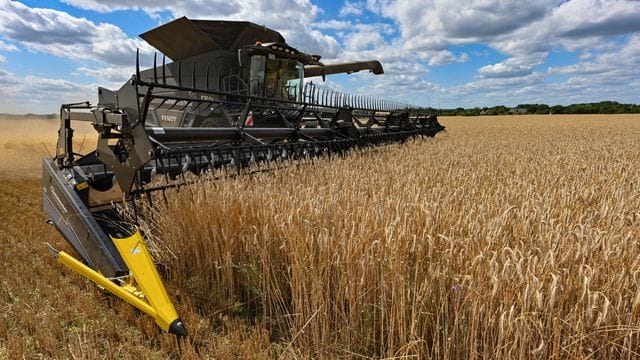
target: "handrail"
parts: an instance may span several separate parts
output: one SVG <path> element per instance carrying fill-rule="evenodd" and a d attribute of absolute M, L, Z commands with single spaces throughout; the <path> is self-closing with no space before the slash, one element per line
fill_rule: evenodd
<path fill-rule="evenodd" d="M 255 100 L 288 104 L 299 107 L 303 106 L 329 108 L 349 108 L 353 110 L 358 110 L 372 112 L 390 112 L 406 110 L 408 106 L 404 103 L 360 95 L 346 93 L 326 87 L 322 87 L 312 82 L 305 83 L 302 90 L 302 96 L 298 97 L 296 88 L 291 93 L 283 89 L 273 97 L 249 95 L 247 90 L 248 86 L 237 73 L 223 76 L 221 90 L 213 90 L 209 88 L 209 66 L 207 64 L 206 85 L 203 89 L 196 85 L 196 67 L 194 62 L 191 74 L 191 86 L 186 86 L 182 80 L 182 62 L 178 60 L 177 85 L 167 84 L 165 57 L 163 54 L 162 72 L 158 72 L 155 52 L 154 56 L 153 81 L 142 81 L 140 74 L 140 66 L 139 51 L 136 55 L 136 75 L 134 80 L 136 85 L 154 88 L 160 88 L 179 91 L 189 91 L 222 96 L 232 95 L 247 100 Z M 233 91 L 231 84 L 232 78 L 237 81 L 238 91 Z M 139 92 L 140 99 L 145 96 L 144 92 Z M 243 85 L 242 90 L 239 85 Z"/>

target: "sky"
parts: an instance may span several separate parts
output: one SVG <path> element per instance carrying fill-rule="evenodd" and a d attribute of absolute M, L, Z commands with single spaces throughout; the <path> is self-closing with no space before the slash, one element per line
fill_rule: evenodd
<path fill-rule="evenodd" d="M 154 50 L 137 35 L 179 17 L 186 16 L 192 19 L 245 20 L 261 24 L 281 32 L 289 44 L 307 53 L 320 54 L 325 63 L 375 59 L 382 61 L 385 75 L 365 73 L 329 76 L 325 85 L 343 91 L 438 108 L 477 107 L 501 105 L 512 106 L 523 103 L 567 104 L 611 100 L 626 103 L 640 103 L 640 0 L 470 0 L 466 1 L 426 0 L 273 0 L 102 0 L 16 1 L 0 0 L 0 113 L 56 113 L 61 104 L 88 100 L 95 104 L 98 85 L 117 90 L 134 72 L 136 49 L 140 49 L 144 63 L 150 64 Z"/>

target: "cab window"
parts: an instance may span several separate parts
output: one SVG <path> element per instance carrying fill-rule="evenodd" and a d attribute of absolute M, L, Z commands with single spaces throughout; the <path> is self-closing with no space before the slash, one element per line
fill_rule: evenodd
<path fill-rule="evenodd" d="M 250 91 L 251 95 L 294 101 L 298 101 L 302 100 L 303 64 L 295 60 L 278 58 L 272 55 L 266 57 L 262 55 L 255 55 L 251 57 L 250 74 Z"/>

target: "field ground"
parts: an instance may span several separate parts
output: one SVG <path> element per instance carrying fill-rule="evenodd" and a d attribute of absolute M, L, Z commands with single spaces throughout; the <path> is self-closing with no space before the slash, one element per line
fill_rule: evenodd
<path fill-rule="evenodd" d="M 40 207 L 40 158 L 55 149 L 57 123 L 43 120 L 0 121 L 0 358 L 243 358 L 368 357 L 505 358 L 637 358 L 640 341 L 640 116 L 569 115 L 500 117 L 442 118 L 448 133 L 402 146 L 356 153 L 345 158 L 294 167 L 255 178 L 227 181 L 178 194 L 165 206 L 152 231 L 164 240 L 153 243 L 158 260 L 167 268 L 167 285 L 192 336 L 180 344 L 171 335 L 159 334 L 154 322 L 119 300 L 98 291 L 94 285 L 58 265 L 45 248 L 48 242 L 59 248 L 68 248 L 54 229 L 45 223 Z"/>

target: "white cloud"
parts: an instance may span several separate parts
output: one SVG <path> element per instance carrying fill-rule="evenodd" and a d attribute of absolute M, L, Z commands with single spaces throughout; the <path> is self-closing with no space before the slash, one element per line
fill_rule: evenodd
<path fill-rule="evenodd" d="M 433 65 L 443 62 L 453 62 L 454 58 L 447 52 L 450 46 L 475 43 L 484 43 L 511 57 L 505 61 L 480 68 L 478 73 L 484 77 L 517 77 L 532 73 L 534 67 L 545 61 L 550 50 L 559 48 L 571 51 L 601 49 L 611 44 L 606 37 L 640 31 L 640 2 L 624 0 L 533 0 L 525 2 L 514 0 L 475 0 L 466 2 L 439 0 L 367 0 L 367 8 L 397 22 L 405 46 L 419 54 L 422 59 L 435 58 L 429 62 Z"/>
<path fill-rule="evenodd" d="M 479 106 L 488 106 L 501 104 L 509 106 L 514 106 L 519 103 L 536 102 L 532 100 L 541 95 L 538 90 L 544 88 L 544 74 L 534 72 L 523 76 L 516 77 L 484 78 L 472 81 L 463 85 L 452 87 L 443 91 L 443 96 L 448 99 L 446 102 L 447 106 L 453 106 L 451 105 L 468 107 Z"/>
<path fill-rule="evenodd" d="M 596 55 L 592 55 L 585 57 L 581 57 L 581 61 L 575 64 L 565 66 L 549 68 L 548 74 L 581 75 L 594 75 L 598 74 L 599 76 L 591 78 L 599 78 L 606 77 L 616 79 L 621 76 L 627 78 L 624 80 L 629 81 L 637 78 L 636 74 L 629 69 L 637 69 L 640 64 L 640 35 L 629 36 L 628 41 L 614 48 L 609 49 L 609 51 Z"/>
<path fill-rule="evenodd" d="M 518 62 L 522 70 L 538 65 L 547 57 L 549 51 L 555 48 L 571 51 L 583 50 L 587 51 L 611 49 L 612 43 L 608 36 L 624 34 L 633 31 L 640 31 L 640 2 L 636 1 L 614 0 L 607 1 L 597 0 L 571 0 L 563 3 L 549 11 L 546 16 L 536 21 L 532 22 L 510 34 L 498 38 L 489 43 L 496 49 L 513 56 L 514 62 Z M 505 67 L 505 75 L 515 68 Z"/>
<path fill-rule="evenodd" d="M 575 64 L 560 67 L 552 67 L 548 69 L 548 74 L 564 74 L 562 75 L 571 74 L 596 74 L 608 72 L 611 68 L 611 66 L 607 64 L 596 64 L 589 62 L 583 62 Z"/>
<path fill-rule="evenodd" d="M 542 0 L 535 0 L 524 3 L 520 1 L 488 0 L 477 0 L 466 2 L 459 1 L 431 0 L 416 1 L 410 0 L 369 0 L 366 8 L 394 20 L 400 30 L 400 37 L 395 44 L 406 50 L 411 57 L 420 59 L 432 66 L 437 66 L 468 61 L 470 57 L 466 52 L 455 56 L 450 49 L 451 46 L 486 42 L 497 48 L 496 41 L 503 41 L 508 44 L 511 34 L 545 17 L 551 10 L 556 1 Z M 514 59 L 510 62 L 519 63 L 517 67 L 509 63 L 485 67 L 482 72 L 483 76 L 523 75 L 531 72 L 531 68 L 539 63 L 539 60 L 532 61 L 528 59 Z M 503 74 L 499 74 L 500 70 L 505 70 Z M 512 54 L 507 51 L 499 49 L 508 54 Z M 525 60 L 529 60 L 529 64 L 525 64 Z"/>
<path fill-rule="evenodd" d="M 142 0 L 134 2 L 127 0 L 61 0 L 63 2 L 76 7 L 87 10 L 92 10 L 105 13 L 121 10 L 141 10 L 155 16 L 164 11 L 169 11 L 173 13 L 181 13 L 193 15 L 210 13 L 214 11 L 220 14 L 219 16 L 227 16 L 232 15 L 237 12 L 239 8 L 235 1 L 216 0 L 206 1 L 198 1 L 198 0 L 186 2 L 170 0 Z"/>
<path fill-rule="evenodd" d="M 519 77 L 533 73 L 532 68 L 543 63 L 544 59 L 547 55 L 546 53 L 531 53 L 529 54 L 512 57 L 504 61 L 492 65 L 488 65 L 480 68 L 478 72 L 481 76 L 486 78 Z"/>
<path fill-rule="evenodd" d="M 511 106 L 519 103 L 542 102 L 549 104 L 561 104 L 565 105 L 578 102 L 595 102 L 605 100 L 614 100 L 630 103 L 638 103 L 637 95 L 640 90 L 640 82 L 636 73 L 632 70 L 640 67 L 640 34 L 628 36 L 627 41 L 609 48 L 606 52 L 594 54 L 582 58 L 578 63 L 556 67 L 550 67 L 546 74 L 535 72 L 527 73 L 528 66 L 518 68 L 518 64 L 511 58 L 501 63 L 479 69 L 482 77 L 459 87 L 448 89 L 451 94 L 457 93 L 469 100 L 469 104 L 484 105 L 494 103 L 505 103 Z M 550 82 L 547 75 L 563 75 L 561 82 Z M 518 70 L 522 71 L 519 75 Z"/>
<path fill-rule="evenodd" d="M 488 91 L 503 90 L 507 88 L 519 87 L 525 85 L 531 85 L 542 84 L 544 78 L 544 74 L 536 72 L 516 77 L 485 78 L 470 82 L 454 89 L 466 93 L 476 91 Z"/>
<path fill-rule="evenodd" d="M 344 43 L 345 48 L 349 51 L 357 52 L 359 51 L 379 48 L 385 45 L 385 41 L 381 33 L 384 31 L 381 26 L 374 24 L 359 24 L 354 27 L 354 31 L 345 36 Z"/>
<path fill-rule="evenodd" d="M 519 66 L 517 65 L 513 66 L 506 63 L 508 62 L 502 62 L 492 65 L 488 65 L 481 67 L 478 71 L 483 77 L 488 78 L 514 77 L 527 75 L 532 73 L 532 71 L 529 67 L 525 66 Z"/>
<path fill-rule="evenodd" d="M 355 89 L 356 94 L 372 97 L 390 100 L 397 102 L 402 102 L 406 101 L 413 104 L 425 103 L 428 96 L 436 93 L 440 93 L 444 90 L 439 86 L 420 77 L 414 75 L 410 72 L 389 76 L 379 77 L 374 80 L 369 76 L 363 79 Z"/>
<path fill-rule="evenodd" d="M 407 0 L 386 1 L 382 0 L 368 0 L 368 9 L 395 20 L 400 28 L 404 39 L 413 40 L 417 38 L 426 39 L 424 44 L 433 43 L 439 43 L 441 38 L 447 39 L 451 42 L 477 41 L 481 39 L 488 39 L 511 32 L 528 24 L 544 16 L 552 3 L 551 1 L 535 0 L 525 2 L 514 0 L 479 0 L 465 1 L 425 0 L 421 1 Z"/>
<path fill-rule="evenodd" d="M 0 51 L 18 51 L 18 48 L 13 44 L 8 44 L 2 41 L 0 41 Z"/>
<path fill-rule="evenodd" d="M 321 54 L 325 57 L 336 57 L 339 51 L 339 45 L 336 39 L 317 30 L 313 29 L 311 25 L 315 20 L 320 10 L 308 0 L 275 0 L 271 1 L 255 0 L 215 0 L 211 1 L 193 0 L 182 1 L 168 0 L 138 0 L 133 2 L 128 0 L 63 0 L 68 4 L 84 9 L 106 12 L 132 9 L 141 10 L 153 15 L 157 15 L 162 12 L 169 12 L 175 17 L 185 16 L 195 19 L 237 20 L 250 21 L 267 26 L 282 33 L 291 45 L 309 53 Z"/>
<path fill-rule="evenodd" d="M 363 11 L 362 9 L 363 5 L 362 3 L 356 3 L 348 1 L 346 1 L 342 8 L 339 11 L 339 17 L 343 17 L 351 15 L 358 16 L 362 15 Z"/>
<path fill-rule="evenodd" d="M 311 25 L 314 28 L 321 29 L 325 29 L 342 30 L 349 29 L 353 27 L 353 25 L 351 22 L 347 21 L 338 20 L 332 19 L 332 20 L 317 22 Z"/>
<path fill-rule="evenodd" d="M 105 23 L 96 24 L 86 19 L 74 17 L 65 12 L 51 9 L 37 8 L 31 8 L 19 2 L 0 0 L 0 34 L 32 50 L 39 51 L 71 59 L 89 59 L 117 65 L 131 64 L 134 59 L 137 47 L 148 52 L 151 48 L 141 40 L 131 39 L 117 26 Z"/>
<path fill-rule="evenodd" d="M 113 83 L 111 87 L 120 86 L 130 78 L 135 72 L 135 66 L 117 67 L 105 67 L 94 69 L 84 66 L 77 69 L 79 73 L 90 76 L 102 82 L 108 81 Z M 102 86 L 108 86 L 103 84 Z"/>
<path fill-rule="evenodd" d="M 638 1 L 592 0 L 572 0 L 564 3 L 554 10 L 552 16 L 548 19 L 547 24 L 553 26 L 553 32 L 560 37 L 570 39 L 606 36 L 623 34 L 633 32 L 640 31 L 640 4 Z"/>
<path fill-rule="evenodd" d="M 0 109 L 17 113 L 35 112 L 36 113 L 54 113 L 58 111 L 60 104 L 65 103 L 79 102 L 88 100 L 95 103 L 97 99 L 97 85 L 78 84 L 67 80 L 34 76 L 18 76 L 0 68 Z"/>
<path fill-rule="evenodd" d="M 428 57 L 425 59 L 429 65 L 437 66 L 438 65 L 443 65 L 453 63 L 458 63 L 465 62 L 469 60 L 469 55 L 466 53 L 462 53 L 457 56 L 448 50 L 443 50 L 441 51 L 437 51 L 428 56 L 429 52 L 423 52 L 420 54 L 422 58 Z"/>

